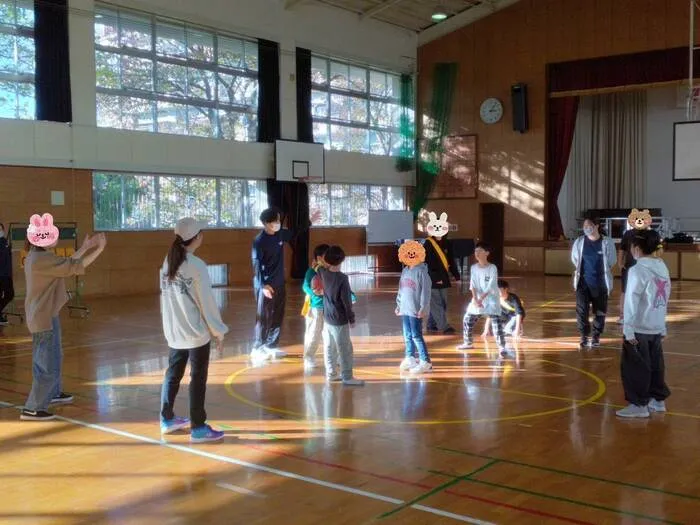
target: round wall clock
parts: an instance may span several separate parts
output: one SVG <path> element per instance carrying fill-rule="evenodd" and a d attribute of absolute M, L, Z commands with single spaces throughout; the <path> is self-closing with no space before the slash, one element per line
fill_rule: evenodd
<path fill-rule="evenodd" d="M 487 124 L 493 124 L 499 122 L 503 116 L 503 105 L 499 99 L 491 97 L 483 101 L 480 107 L 480 117 L 483 122 Z"/>

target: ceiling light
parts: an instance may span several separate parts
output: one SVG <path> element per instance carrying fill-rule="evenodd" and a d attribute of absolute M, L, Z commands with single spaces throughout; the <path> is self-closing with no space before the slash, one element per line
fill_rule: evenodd
<path fill-rule="evenodd" d="M 442 5 L 438 5 L 433 12 L 431 16 L 431 17 L 434 22 L 439 22 L 444 20 L 448 18 L 448 14 L 446 10 Z"/>

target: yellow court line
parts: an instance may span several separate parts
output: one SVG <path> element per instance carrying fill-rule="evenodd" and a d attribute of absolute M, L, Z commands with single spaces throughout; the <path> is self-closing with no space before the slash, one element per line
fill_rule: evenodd
<path fill-rule="evenodd" d="M 592 379 L 597 384 L 597 391 L 591 396 L 584 400 L 573 400 L 567 399 L 567 401 L 574 401 L 573 405 L 560 408 L 519 415 L 490 418 L 447 420 L 436 420 L 412 421 L 364 419 L 352 418 L 327 418 L 327 420 L 338 422 L 373 424 L 381 423 L 395 425 L 434 425 L 457 424 L 509 421 L 528 419 L 567 412 L 579 407 L 591 404 L 601 398 L 606 392 L 605 383 L 597 376 L 585 370 L 553 361 L 541 360 L 543 362 L 563 367 L 580 373 Z M 251 400 L 235 391 L 232 385 L 239 376 L 255 368 L 245 367 L 231 374 L 225 381 L 225 388 L 230 395 L 242 403 L 257 409 L 286 415 L 305 420 L 310 418 L 304 413 L 267 406 Z"/>

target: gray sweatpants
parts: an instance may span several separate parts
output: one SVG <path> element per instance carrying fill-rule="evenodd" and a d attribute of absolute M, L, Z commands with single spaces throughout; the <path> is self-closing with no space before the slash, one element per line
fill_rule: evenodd
<path fill-rule="evenodd" d="M 350 336 L 350 328 L 348 324 L 337 326 L 324 322 L 323 331 L 324 355 L 326 374 L 329 377 L 335 375 L 339 361 L 340 367 L 341 376 L 344 381 L 353 377 L 353 347 Z"/>

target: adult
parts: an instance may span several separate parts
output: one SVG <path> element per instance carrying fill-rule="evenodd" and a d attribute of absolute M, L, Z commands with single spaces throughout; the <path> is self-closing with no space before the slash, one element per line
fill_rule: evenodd
<path fill-rule="evenodd" d="M 5 308 L 11 303 L 14 298 L 14 292 L 12 274 L 12 261 L 11 248 L 5 230 L 4 224 L 0 223 L 0 326 L 8 325 L 8 320 L 4 313 Z"/>
<path fill-rule="evenodd" d="M 613 286 L 612 268 L 616 261 L 616 249 L 614 241 L 605 235 L 601 230 L 599 220 L 594 217 L 587 217 L 583 224 L 583 234 L 574 242 L 571 254 L 571 259 L 575 268 L 573 285 L 576 292 L 576 303 L 577 325 L 581 338 L 580 345 L 583 349 L 588 346 L 595 347 L 600 346 L 600 338 L 604 329 L 608 303 L 608 298 Z M 591 305 L 593 309 L 594 318 L 591 335 L 591 325 L 589 317 Z"/>
<path fill-rule="evenodd" d="M 256 315 L 255 338 L 251 358 L 255 361 L 263 361 L 276 357 L 283 357 L 287 354 L 279 348 L 279 343 L 286 302 L 284 259 L 284 242 L 292 243 L 297 234 L 309 228 L 310 224 L 299 230 L 281 229 L 281 213 L 277 208 L 267 208 L 259 216 L 264 229 L 256 236 L 253 242 L 251 255 L 254 274 L 254 290 L 256 301 Z M 310 218 L 311 224 L 319 219 L 321 212 L 315 211 Z"/>
<path fill-rule="evenodd" d="M 458 282 L 461 278 L 451 254 L 450 242 L 446 237 L 449 230 L 449 224 L 447 220 L 447 214 L 443 212 L 439 218 L 433 211 L 428 214 L 429 220 L 426 227 L 428 237 L 424 245 L 426 254 L 425 260 L 432 283 L 431 289 L 430 312 L 427 325 L 427 330 L 447 334 L 455 333 L 455 329 L 449 325 L 447 318 L 447 289 L 451 287 L 451 276 Z"/>

